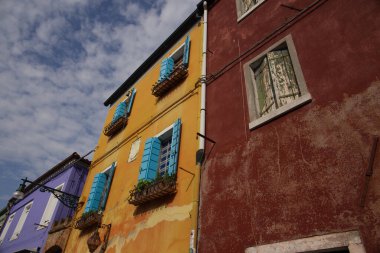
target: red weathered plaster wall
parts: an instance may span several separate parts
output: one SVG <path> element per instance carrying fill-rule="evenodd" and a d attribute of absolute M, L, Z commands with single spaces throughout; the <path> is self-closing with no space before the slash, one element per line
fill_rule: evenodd
<path fill-rule="evenodd" d="M 301 18 L 284 30 L 270 37 L 268 41 L 251 52 L 249 56 L 237 62 L 207 86 L 206 135 L 217 142 L 212 150 L 209 144 L 206 149 L 207 159 L 202 173 L 199 253 L 225 252 L 243 252 L 247 247 L 349 230 L 359 230 L 367 253 L 379 253 L 380 247 L 380 142 L 378 147 L 364 207 L 360 203 L 364 190 L 365 175 L 369 162 L 373 137 L 380 134 L 380 2 L 376 0 L 331 0 L 320 2 L 319 7 Z M 312 97 L 311 102 L 265 125 L 253 130 L 248 128 L 249 118 L 246 91 L 242 66 L 274 43 L 291 33 L 308 90 Z M 209 12 L 208 35 L 208 75 L 214 74 L 230 62 L 297 14 L 299 12 L 279 6 L 285 3 L 302 9 L 315 1 L 309 0 L 267 0 L 238 24 L 235 0 L 219 0 Z"/>

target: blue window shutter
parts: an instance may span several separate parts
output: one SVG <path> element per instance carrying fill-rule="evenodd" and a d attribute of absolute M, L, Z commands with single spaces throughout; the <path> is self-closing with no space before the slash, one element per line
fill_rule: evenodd
<path fill-rule="evenodd" d="M 184 49 L 183 60 L 183 65 L 186 67 L 188 67 L 189 62 L 189 58 L 190 44 L 190 36 L 188 35 L 185 41 Z"/>
<path fill-rule="evenodd" d="M 168 174 L 171 175 L 175 174 L 177 171 L 177 166 L 179 149 L 181 130 L 181 121 L 179 118 L 174 124 L 172 134 L 171 147 L 169 165 L 168 170 Z"/>
<path fill-rule="evenodd" d="M 156 178 L 159 159 L 160 153 L 161 143 L 159 139 L 155 137 L 146 140 L 141 165 L 140 171 L 138 179 L 139 181 L 144 180 L 153 180 Z"/>
<path fill-rule="evenodd" d="M 115 169 L 116 168 L 115 163 L 113 163 L 108 173 L 107 181 L 106 181 L 102 196 L 101 202 L 101 206 L 102 210 L 104 210 L 108 197 L 111 186 L 112 181 Z M 107 176 L 105 173 L 103 174 Z"/>
<path fill-rule="evenodd" d="M 125 116 L 127 111 L 127 104 L 125 102 L 121 102 L 117 107 L 113 117 L 113 122 L 120 118 L 121 117 Z"/>
<path fill-rule="evenodd" d="M 170 75 L 173 71 L 174 67 L 174 61 L 171 57 L 164 59 L 161 63 L 160 74 L 159 78 L 159 82 L 161 82 L 170 76 Z"/>
<path fill-rule="evenodd" d="M 95 175 L 93 183 L 90 192 L 87 202 L 84 212 L 85 213 L 89 212 L 90 211 L 96 211 L 99 209 L 100 203 L 101 198 L 106 181 L 106 175 L 102 173 L 99 173 Z"/>
<path fill-rule="evenodd" d="M 126 109 L 126 114 L 129 116 L 130 115 L 133 103 L 136 92 L 136 90 L 134 87 L 132 90 L 132 93 L 130 98 L 127 104 Z"/>

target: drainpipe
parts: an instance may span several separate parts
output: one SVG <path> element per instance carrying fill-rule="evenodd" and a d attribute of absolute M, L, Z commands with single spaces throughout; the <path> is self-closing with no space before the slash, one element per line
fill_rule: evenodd
<path fill-rule="evenodd" d="M 198 138 L 199 144 L 199 148 L 196 154 L 196 162 L 199 167 L 196 171 L 195 176 L 196 180 L 194 190 L 194 197 L 193 212 L 192 217 L 194 221 L 193 226 L 190 235 L 190 253 L 195 253 L 198 251 L 199 235 L 199 226 L 200 196 L 201 176 L 201 172 L 202 164 L 204 159 L 205 139 L 201 136 L 205 136 L 205 124 L 206 102 L 206 63 L 207 41 L 207 1 L 203 1 L 203 41 L 202 58 L 201 81 L 201 90 L 200 113 L 200 122 L 199 133 L 201 134 Z"/>
<path fill-rule="evenodd" d="M 201 81 L 201 98 L 200 119 L 200 131 L 199 133 L 204 136 L 205 136 L 205 124 L 206 102 L 206 63 L 207 41 L 207 1 L 204 1 L 203 4 L 204 9 L 203 20 L 203 39 L 202 60 Z M 201 159 L 201 163 L 203 162 L 205 145 L 205 139 L 201 137 L 200 139 L 199 137 L 199 148 L 198 153 L 199 151 L 202 155 Z"/>

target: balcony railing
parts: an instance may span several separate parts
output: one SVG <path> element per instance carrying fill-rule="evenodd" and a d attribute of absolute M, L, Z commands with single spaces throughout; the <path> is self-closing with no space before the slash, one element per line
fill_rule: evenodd
<path fill-rule="evenodd" d="M 111 136 L 118 132 L 119 131 L 126 126 L 128 118 L 124 116 L 123 117 L 119 117 L 117 120 L 113 121 L 106 126 L 103 131 L 106 136 Z"/>
<path fill-rule="evenodd" d="M 163 95 L 172 88 L 177 85 L 179 81 L 183 80 L 188 74 L 188 69 L 183 64 L 179 64 L 174 67 L 174 69 L 172 73 L 171 73 L 169 77 L 160 82 L 158 81 L 153 85 L 152 90 L 152 94 L 157 97 L 159 97 Z"/>
<path fill-rule="evenodd" d="M 128 199 L 128 202 L 133 205 L 138 206 L 150 201 L 160 198 L 164 196 L 176 193 L 176 180 L 175 176 L 170 178 L 165 178 L 159 179 L 153 182 L 151 182 L 147 185 L 143 187 L 135 186 L 133 190 L 130 191 L 130 195 Z"/>

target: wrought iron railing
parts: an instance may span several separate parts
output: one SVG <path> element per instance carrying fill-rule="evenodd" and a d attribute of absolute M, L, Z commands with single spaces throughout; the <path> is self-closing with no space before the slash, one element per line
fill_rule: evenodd
<path fill-rule="evenodd" d="M 173 71 L 170 75 L 170 76 L 165 79 L 161 81 L 158 81 L 153 85 L 152 90 L 152 94 L 157 97 L 159 97 L 163 95 L 175 86 L 188 75 L 188 71 L 187 67 L 182 64 L 179 64 L 175 66 Z"/>
<path fill-rule="evenodd" d="M 103 132 L 106 136 L 111 136 L 118 132 L 119 131 L 126 126 L 128 118 L 126 116 L 122 116 L 108 124 L 104 129 Z"/>
<path fill-rule="evenodd" d="M 133 205 L 138 206 L 150 201 L 160 198 L 164 196 L 176 193 L 176 177 L 171 177 L 169 178 L 163 178 L 156 180 L 141 188 L 139 186 L 135 186 L 130 192 L 130 196 L 128 198 L 128 202 Z"/>

